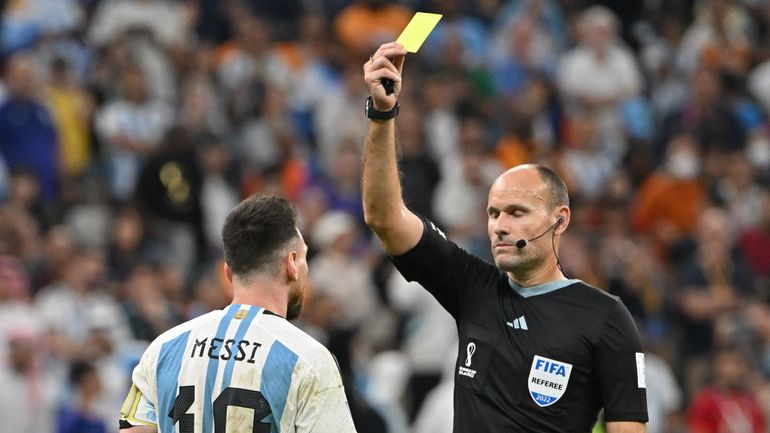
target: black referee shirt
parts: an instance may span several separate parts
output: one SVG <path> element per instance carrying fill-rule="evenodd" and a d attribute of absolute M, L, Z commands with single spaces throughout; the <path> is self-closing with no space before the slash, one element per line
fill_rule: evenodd
<path fill-rule="evenodd" d="M 407 280 L 420 282 L 456 319 L 459 336 L 459 350 L 455 370 L 454 433 L 565 432 L 590 432 L 602 407 L 607 421 L 647 421 L 646 396 L 644 377 L 644 358 L 637 330 L 628 311 L 619 299 L 578 280 L 559 281 L 524 289 L 518 287 L 497 267 L 470 254 L 448 240 L 431 222 L 424 220 L 425 229 L 419 244 L 408 252 L 393 258 L 393 262 Z"/>

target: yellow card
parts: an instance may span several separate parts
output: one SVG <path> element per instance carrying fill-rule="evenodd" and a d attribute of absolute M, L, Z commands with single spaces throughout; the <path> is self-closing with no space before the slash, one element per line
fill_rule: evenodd
<path fill-rule="evenodd" d="M 442 14 L 437 14 L 421 12 L 417 12 L 400 35 L 396 42 L 402 44 L 408 52 L 416 53 L 419 49 L 425 40 L 442 17 Z"/>

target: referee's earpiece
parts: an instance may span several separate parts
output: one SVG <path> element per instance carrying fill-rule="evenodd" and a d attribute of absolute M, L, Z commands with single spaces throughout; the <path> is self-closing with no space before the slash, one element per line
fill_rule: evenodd
<path fill-rule="evenodd" d="M 515 244 L 517 248 L 524 248 L 528 243 L 541 237 L 552 230 L 555 230 L 558 226 L 564 222 L 563 216 L 559 216 L 556 222 L 552 225 L 545 231 L 539 235 L 533 238 L 529 239 L 519 239 Z"/>

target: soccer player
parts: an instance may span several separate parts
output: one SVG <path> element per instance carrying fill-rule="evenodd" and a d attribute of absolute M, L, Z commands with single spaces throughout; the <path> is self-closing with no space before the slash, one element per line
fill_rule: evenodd
<path fill-rule="evenodd" d="M 557 255 L 560 237 L 570 224 L 570 209 L 566 185 L 551 169 L 533 164 L 513 167 L 498 177 L 487 195 L 488 232 L 495 264 L 486 263 L 449 241 L 433 223 L 410 212 L 402 199 L 396 156 L 395 127 L 405 50 L 400 44 L 390 43 L 382 45 L 364 66 L 364 78 L 370 95 L 365 112 L 370 119 L 364 150 L 363 199 L 366 222 L 377 235 L 399 271 L 410 281 L 417 281 L 433 295 L 456 320 L 460 345 L 455 369 L 454 433 L 553 432 L 590 432 L 602 408 L 609 433 L 644 433 L 647 419 L 643 353 L 637 331 L 629 313 L 619 299 L 576 279 L 567 279 L 561 271 Z M 393 93 L 386 93 L 382 80 L 393 80 Z"/>
<path fill-rule="evenodd" d="M 208 313 L 171 329 L 151 343 L 132 374 L 133 384 L 121 411 L 120 425 L 123 433 L 175 433 L 295 433 L 355 432 L 336 361 L 326 348 L 289 322 L 301 313 L 308 270 L 306 259 L 307 247 L 297 227 L 297 216 L 292 204 L 281 198 L 252 196 L 241 203 L 228 215 L 222 231 L 225 256 L 224 271 L 233 288 L 233 302 L 228 308 Z"/>

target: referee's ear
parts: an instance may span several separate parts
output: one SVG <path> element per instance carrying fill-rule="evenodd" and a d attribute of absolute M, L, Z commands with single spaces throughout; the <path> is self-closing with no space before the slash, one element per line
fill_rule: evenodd
<path fill-rule="evenodd" d="M 571 217 L 571 212 L 569 207 L 563 206 L 559 211 L 558 217 L 554 229 L 554 235 L 560 235 L 565 232 L 569 224 Z"/>

